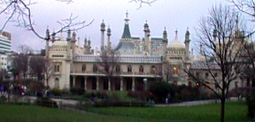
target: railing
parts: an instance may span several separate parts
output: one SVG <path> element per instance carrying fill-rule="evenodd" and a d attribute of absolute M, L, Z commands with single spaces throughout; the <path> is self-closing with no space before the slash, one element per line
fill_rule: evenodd
<path fill-rule="evenodd" d="M 151 57 L 143 56 L 120 56 L 119 58 L 119 62 L 122 63 L 162 63 L 162 57 L 156 56 L 158 57 L 154 56 L 149 56 Z M 75 59 L 75 61 L 93 62 L 97 62 L 100 61 L 100 56 L 98 55 L 78 55 Z"/>
<path fill-rule="evenodd" d="M 144 76 L 157 77 L 161 77 L 161 73 L 155 73 L 141 72 L 119 72 L 121 73 L 116 73 L 112 75 L 121 76 Z M 79 72 L 75 71 L 70 73 L 73 75 L 85 75 L 83 76 L 89 75 L 93 75 L 97 76 L 98 75 L 103 76 L 107 74 L 100 72 L 81 72 L 81 71 Z"/>

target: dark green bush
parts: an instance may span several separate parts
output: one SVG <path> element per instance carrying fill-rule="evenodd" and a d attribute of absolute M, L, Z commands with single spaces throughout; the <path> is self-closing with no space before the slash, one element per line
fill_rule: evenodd
<path fill-rule="evenodd" d="M 150 98 L 154 96 L 148 91 L 129 91 L 128 93 L 128 97 L 135 98 L 137 100 L 143 101 L 147 101 L 148 99 L 152 99 Z"/>
<path fill-rule="evenodd" d="M 71 88 L 70 91 L 73 95 L 84 95 L 85 93 L 85 89 L 83 88 Z"/>
<path fill-rule="evenodd" d="M 0 102 L 4 102 L 8 99 L 4 96 L 1 96 L 0 98 Z"/>
<path fill-rule="evenodd" d="M 69 94 L 70 93 L 66 90 L 53 89 L 49 90 L 50 94 L 50 95 L 57 96 L 65 96 Z"/>
<path fill-rule="evenodd" d="M 156 102 L 164 102 L 166 97 L 167 97 L 169 93 L 170 93 L 173 98 L 175 94 L 175 90 L 177 86 L 169 84 L 170 83 L 164 82 L 156 82 L 150 86 L 149 90 L 155 97 Z"/>

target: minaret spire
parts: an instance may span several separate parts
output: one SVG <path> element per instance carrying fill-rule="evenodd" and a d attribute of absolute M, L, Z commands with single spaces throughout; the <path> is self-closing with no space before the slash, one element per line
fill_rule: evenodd
<path fill-rule="evenodd" d="M 178 30 L 176 28 L 175 35 L 176 33 L 175 39 L 179 38 L 178 37 Z"/>
<path fill-rule="evenodd" d="M 122 36 L 122 40 L 124 38 L 131 38 L 130 30 L 129 29 L 129 25 L 128 12 L 126 12 L 126 19 L 123 20 L 125 20 L 125 24 L 124 29 Z"/>
<path fill-rule="evenodd" d="M 101 27 L 101 51 L 103 51 L 105 46 L 104 45 L 105 32 L 106 28 L 105 30 L 106 24 L 105 26 L 104 20 L 102 20 Z"/>

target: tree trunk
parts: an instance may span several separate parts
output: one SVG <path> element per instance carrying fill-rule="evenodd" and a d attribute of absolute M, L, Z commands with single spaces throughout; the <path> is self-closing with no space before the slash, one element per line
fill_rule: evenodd
<path fill-rule="evenodd" d="M 221 98 L 221 122 L 225 122 L 225 97 L 223 97 Z M 224 93 L 223 93 L 224 94 Z M 224 95 L 223 95 L 224 96 Z"/>

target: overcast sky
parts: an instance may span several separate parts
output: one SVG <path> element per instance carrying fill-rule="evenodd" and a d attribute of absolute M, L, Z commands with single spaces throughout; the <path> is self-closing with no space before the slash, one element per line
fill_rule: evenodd
<path fill-rule="evenodd" d="M 41 35 L 45 35 L 45 31 L 48 25 L 51 31 L 56 30 L 60 27 L 55 21 L 69 17 L 72 12 L 75 16 L 79 16 L 79 20 L 85 20 L 89 22 L 94 19 L 94 21 L 90 26 L 83 29 L 77 32 L 78 37 L 80 37 L 81 44 L 86 36 L 91 38 L 93 48 L 100 47 L 100 24 L 104 18 L 106 25 L 111 27 L 112 33 L 112 44 L 117 45 L 122 34 L 124 26 L 124 21 L 126 10 L 129 14 L 131 35 L 141 37 L 144 35 L 143 30 L 143 25 L 147 19 L 151 32 L 151 37 L 162 37 L 162 33 L 165 26 L 168 33 L 168 37 L 169 41 L 173 41 L 175 34 L 175 30 L 178 29 L 178 34 L 179 40 L 184 41 L 184 35 L 188 26 L 191 34 L 191 40 L 194 41 L 196 35 L 194 29 L 198 24 L 199 19 L 203 16 L 207 15 L 209 10 L 213 5 L 221 3 L 222 4 L 228 3 L 224 0 L 159 0 L 154 3 L 150 6 L 144 4 L 141 9 L 137 9 L 140 5 L 136 3 L 130 3 L 129 0 L 73 0 L 73 2 L 69 4 L 64 3 L 57 0 L 37 0 L 37 4 L 31 6 L 32 16 L 33 14 L 33 19 L 36 25 L 35 28 Z M 45 42 L 37 37 L 31 32 L 27 31 L 24 29 L 13 26 L 13 23 L 9 23 L 5 30 L 12 34 L 12 47 L 15 51 L 19 45 L 24 44 L 31 46 L 34 49 L 41 49 L 45 47 Z M 0 19 L 3 19 L 2 15 Z"/>

